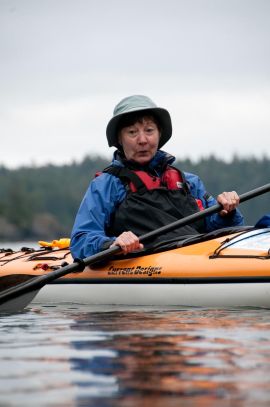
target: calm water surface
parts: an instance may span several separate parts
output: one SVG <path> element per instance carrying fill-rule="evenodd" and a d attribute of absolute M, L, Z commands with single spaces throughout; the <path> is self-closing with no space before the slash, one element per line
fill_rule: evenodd
<path fill-rule="evenodd" d="M 169 407 L 173 406 L 226 407 L 270 407 L 270 309 L 230 309 L 216 310 L 196 308 L 98 308 L 69 304 L 59 306 L 34 306 L 19 314 L 0 316 L 0 406 L 68 406 L 127 407 L 140 406 Z M 25 245 L 18 241 L 17 246 L 13 244 L 0 245 L 16 249 L 23 246 L 38 247 L 35 241 Z"/>
<path fill-rule="evenodd" d="M 0 351 L 0 406 L 41 406 L 52 405 L 75 406 L 151 406 L 244 406 L 270 406 L 270 309 L 239 309 L 213 310 L 197 308 L 171 309 L 152 308 L 96 309 L 85 306 L 69 304 L 65 306 L 33 307 L 17 315 L 1 315 L 0 320 L 1 340 Z"/>

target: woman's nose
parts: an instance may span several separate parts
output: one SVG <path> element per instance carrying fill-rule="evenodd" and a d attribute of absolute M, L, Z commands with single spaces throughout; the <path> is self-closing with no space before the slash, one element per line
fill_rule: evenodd
<path fill-rule="evenodd" d="M 147 137 L 144 131 L 140 131 L 138 135 L 138 142 L 141 143 L 146 143 L 147 141 Z"/>

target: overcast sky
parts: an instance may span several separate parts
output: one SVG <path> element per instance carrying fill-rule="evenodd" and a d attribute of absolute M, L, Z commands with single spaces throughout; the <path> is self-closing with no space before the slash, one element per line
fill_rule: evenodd
<path fill-rule="evenodd" d="M 167 108 L 171 114 L 173 123 L 173 137 L 163 148 L 179 158 L 189 157 L 194 160 L 213 154 L 229 161 L 234 154 L 243 157 L 270 155 L 270 0 L 264 0 L 24 0 L 0 0 L 0 125 L 1 147 L 0 163 L 12 168 L 21 165 L 42 165 L 48 163 L 68 163 L 74 160 L 80 161 L 86 154 L 101 154 L 110 158 L 114 149 L 107 146 L 105 128 L 115 105 L 122 98 L 132 94 L 145 94 L 152 98 L 159 106 Z"/>

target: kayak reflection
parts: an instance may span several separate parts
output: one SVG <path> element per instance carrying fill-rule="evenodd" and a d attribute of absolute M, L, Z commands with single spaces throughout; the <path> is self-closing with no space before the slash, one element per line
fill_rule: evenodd
<path fill-rule="evenodd" d="M 100 356 L 85 358 L 77 358 L 70 361 L 72 369 L 82 371 L 86 374 L 110 378 L 110 382 L 118 385 L 110 395 L 112 398 L 109 405 L 127 406 L 132 405 L 135 400 L 140 403 L 153 402 L 157 405 L 170 405 L 181 397 L 200 405 L 216 406 L 218 401 L 226 400 L 251 402 L 255 396 L 270 400 L 270 383 L 264 379 L 270 375 L 270 321 L 268 313 L 262 310 L 258 320 L 258 310 L 206 310 L 194 309 L 171 310 L 110 311 L 106 312 L 75 314 L 71 330 L 92 334 L 84 339 L 71 342 L 71 346 L 79 350 L 93 352 L 101 348 L 111 352 L 108 357 Z M 104 403 L 109 395 L 105 388 L 98 398 L 104 398 Z"/>

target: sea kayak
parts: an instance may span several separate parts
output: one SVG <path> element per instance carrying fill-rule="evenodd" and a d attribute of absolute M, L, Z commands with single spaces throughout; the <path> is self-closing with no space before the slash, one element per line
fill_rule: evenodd
<path fill-rule="evenodd" d="M 31 304 L 45 304 L 74 303 L 94 305 L 183 306 L 222 307 L 247 306 L 256 307 L 270 307 L 270 228 L 255 229 L 251 228 L 236 229 L 232 228 L 205 235 L 188 237 L 178 242 L 170 242 L 153 250 L 133 254 L 129 256 L 116 256 L 108 261 L 87 267 L 83 272 L 71 273 L 44 286 L 36 295 Z M 6 281 L 13 281 L 16 285 L 16 279 L 21 282 L 30 278 L 42 275 L 73 262 L 69 249 L 55 249 L 44 247 L 39 249 L 23 248 L 18 252 L 2 249 L 0 253 L 0 285 L 4 290 Z"/>

